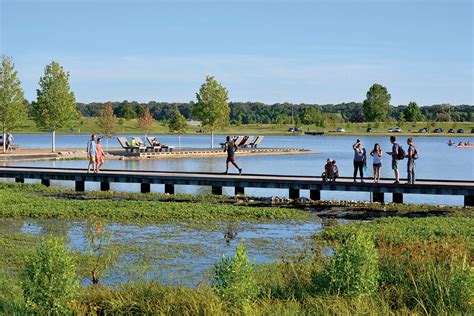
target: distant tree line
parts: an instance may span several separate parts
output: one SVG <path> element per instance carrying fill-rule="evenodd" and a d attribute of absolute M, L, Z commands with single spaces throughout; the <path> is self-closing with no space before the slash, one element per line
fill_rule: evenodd
<path fill-rule="evenodd" d="M 420 107 L 413 101 L 409 105 L 387 106 L 388 118 L 384 118 L 385 113 L 370 113 L 368 118 L 364 110 L 364 102 L 355 102 L 335 104 L 298 104 L 286 103 L 266 104 L 258 102 L 229 102 L 230 110 L 229 119 L 231 124 L 297 124 L 312 124 L 323 127 L 329 123 L 334 122 L 338 123 L 347 122 L 352 123 L 374 121 L 436 121 L 445 122 L 449 121 L 468 122 L 474 122 L 474 105 L 460 105 L 440 104 Z M 182 103 L 172 103 L 151 101 L 147 103 L 130 102 L 125 100 L 121 102 L 111 102 L 114 113 L 118 118 L 122 118 L 127 120 L 137 118 L 141 115 L 144 109 L 148 108 L 153 118 L 159 121 L 168 121 L 174 118 L 176 109 L 188 120 L 193 118 L 192 109 L 196 102 Z M 78 111 L 82 116 L 93 117 L 99 116 L 104 103 L 95 102 L 86 104 L 77 102 Z"/>

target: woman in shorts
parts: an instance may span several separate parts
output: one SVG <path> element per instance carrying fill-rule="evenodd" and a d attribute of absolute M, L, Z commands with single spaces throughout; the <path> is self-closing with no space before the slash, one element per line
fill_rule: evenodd
<path fill-rule="evenodd" d="M 379 144 L 377 143 L 376 142 L 373 149 L 370 153 L 371 156 L 373 156 L 373 161 L 374 179 L 374 183 L 378 183 L 380 179 L 380 169 L 382 165 L 382 150 Z"/>

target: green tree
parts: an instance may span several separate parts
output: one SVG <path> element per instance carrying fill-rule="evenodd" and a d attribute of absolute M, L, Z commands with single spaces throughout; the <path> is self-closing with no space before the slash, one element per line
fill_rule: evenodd
<path fill-rule="evenodd" d="M 24 94 L 22 89 L 20 80 L 17 77 L 17 71 L 15 71 L 14 64 L 11 57 L 3 55 L 1 56 L 0 75 L 0 123 L 2 127 L 4 145 L 6 138 L 6 132 L 19 126 L 26 119 L 28 110 L 26 104 L 24 104 Z M 6 150 L 5 144 L 3 147 L 4 154 Z"/>
<path fill-rule="evenodd" d="M 405 120 L 410 122 L 414 122 L 421 121 L 423 118 L 423 116 L 421 112 L 419 107 L 416 102 L 410 102 L 407 107 L 403 112 Z"/>
<path fill-rule="evenodd" d="M 323 115 L 320 110 L 315 107 L 311 106 L 313 107 L 307 107 L 304 112 L 303 120 L 305 124 L 310 125 L 314 125 L 322 127 L 325 127 L 326 123 L 325 117 Z"/>
<path fill-rule="evenodd" d="M 213 148 L 214 140 L 214 130 L 220 127 L 228 122 L 230 113 L 230 108 L 228 102 L 228 91 L 217 81 L 211 76 L 207 76 L 205 84 L 202 84 L 198 93 L 196 93 L 197 103 L 194 104 L 192 110 L 194 116 L 201 121 L 203 128 L 211 130 L 211 148 Z"/>
<path fill-rule="evenodd" d="M 391 95 L 388 93 L 387 88 L 379 84 L 375 83 L 370 88 L 366 95 L 366 98 L 363 103 L 363 110 L 365 117 L 368 122 L 381 121 L 386 121 L 388 118 L 388 114 L 390 109 L 390 105 Z"/>
<path fill-rule="evenodd" d="M 38 127 L 52 130 L 52 151 L 55 152 L 55 133 L 57 129 L 62 128 L 78 117 L 78 115 L 74 93 L 70 91 L 69 78 L 69 72 L 65 72 L 60 64 L 54 61 L 45 67 L 44 76 L 39 80 L 40 89 L 37 89 L 37 100 L 33 105 L 33 116 Z"/>
<path fill-rule="evenodd" d="M 137 114 L 132 105 L 125 101 L 124 100 L 123 109 L 123 117 L 127 120 L 129 120 L 137 118 Z"/>
<path fill-rule="evenodd" d="M 116 133 L 117 125 L 117 118 L 113 110 L 112 103 L 108 102 L 103 105 L 99 116 L 97 122 L 100 132 L 106 137 L 107 141 L 107 151 L 108 149 L 108 142 L 111 137 Z"/>
<path fill-rule="evenodd" d="M 187 122 L 186 118 L 182 115 L 178 109 L 176 108 L 173 118 L 169 121 L 168 125 L 170 132 L 178 134 L 178 147 L 181 148 L 181 143 L 180 139 L 182 134 L 186 133 L 187 127 Z"/>
<path fill-rule="evenodd" d="M 138 120 L 138 126 L 143 130 L 144 130 L 147 135 L 151 133 L 154 122 L 154 120 L 152 116 L 148 107 L 144 107 L 142 112 Z"/>

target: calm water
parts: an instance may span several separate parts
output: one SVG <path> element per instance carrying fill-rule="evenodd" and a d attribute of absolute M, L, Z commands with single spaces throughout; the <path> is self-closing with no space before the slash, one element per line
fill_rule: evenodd
<path fill-rule="evenodd" d="M 322 222 L 315 216 L 308 220 L 302 221 L 273 221 L 262 223 L 235 222 L 210 224 L 184 223 L 177 224 L 167 223 L 152 225 L 141 225 L 114 223 L 105 223 L 103 227 L 104 234 L 110 234 L 110 245 L 119 249 L 118 261 L 105 276 L 104 282 L 109 284 L 148 279 L 160 280 L 164 283 L 196 285 L 201 281 L 208 280 L 208 274 L 214 263 L 224 255 L 232 256 L 240 240 L 244 238 L 250 258 L 258 263 L 279 261 L 293 254 L 297 255 L 310 250 L 309 242 L 312 235 L 322 229 Z M 0 232 L 18 231 L 36 236 L 59 235 L 68 237 L 70 247 L 84 253 L 89 253 L 86 235 L 86 221 L 36 220 L 5 220 L 0 223 Z M 227 242 L 224 236 L 230 225 L 236 234 L 235 238 Z M 84 277 L 83 284 L 89 284 L 90 280 Z"/>
<path fill-rule="evenodd" d="M 284 147 L 305 148 L 320 152 L 320 154 L 239 157 L 237 152 L 237 161 L 244 171 L 250 173 L 273 174 L 320 175 L 327 157 L 337 160 L 341 176 L 352 176 L 352 164 L 353 152 L 351 146 L 358 137 L 337 136 L 266 136 L 260 147 Z M 415 142 L 420 154 L 416 169 L 417 177 L 429 179 L 455 179 L 474 180 L 474 149 L 464 149 L 446 146 L 450 137 L 416 137 Z M 148 170 L 202 171 L 219 172 L 224 171 L 224 158 L 199 158 L 163 160 L 122 161 L 118 160 L 107 161 L 104 168 L 113 169 Z M 456 205 L 463 205 L 463 196 L 457 196 L 405 195 L 405 202 Z M 50 135 L 15 135 L 16 142 L 25 148 L 50 147 Z M 84 147 L 88 139 L 88 135 L 57 135 L 57 148 L 67 148 Z M 43 162 L 15 162 L 10 165 L 65 167 L 86 167 L 87 161 L 45 161 Z M 332 192 L 322 191 L 322 199 L 337 199 L 370 200 L 370 193 L 352 192 Z M 180 143 L 184 147 L 209 147 L 210 135 L 197 136 L 183 135 Z M 375 143 L 379 143 L 385 153 L 391 149 L 388 137 L 358 136 L 369 152 Z M 246 189 L 246 194 L 261 196 L 287 196 L 287 190 Z M 176 193 L 209 193 L 211 189 L 203 187 L 177 186 Z M 382 177 L 394 177 L 390 166 L 390 156 L 383 154 Z M 139 185 L 111 184 L 112 190 L 129 191 L 139 191 Z M 158 137 L 163 143 L 178 146 L 178 136 L 163 135 Z M 474 144 L 474 137 L 462 136 L 464 137 L 452 137 L 453 141 L 469 141 Z M 406 178 L 406 160 L 400 162 L 402 178 Z M 74 183 L 52 182 L 55 185 L 72 188 Z M 87 189 L 97 190 L 100 186 L 96 183 L 87 183 Z M 152 185 L 152 191 L 163 192 L 163 185 Z M 233 188 L 224 188 L 224 194 L 233 194 Z M 406 137 L 400 137 L 399 142 L 406 148 Z M 215 143 L 223 142 L 224 136 L 216 136 Z M 367 176 L 373 176 L 370 162 L 367 171 Z M 117 146 L 117 141 L 114 139 L 110 141 L 111 146 Z M 308 196 L 308 192 L 303 191 L 301 196 Z M 386 199 L 388 202 L 391 198 L 388 193 Z"/>

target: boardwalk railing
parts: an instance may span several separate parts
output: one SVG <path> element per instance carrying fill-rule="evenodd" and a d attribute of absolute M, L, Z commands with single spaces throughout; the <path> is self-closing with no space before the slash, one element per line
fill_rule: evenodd
<path fill-rule="evenodd" d="M 100 190 L 110 190 L 110 183 L 141 183 L 141 193 L 147 193 L 151 191 L 151 184 L 164 184 L 165 193 L 175 194 L 174 185 L 183 185 L 210 186 L 214 194 L 222 194 L 222 187 L 235 187 L 235 195 L 244 194 L 246 188 L 288 189 L 290 198 L 295 199 L 300 196 L 300 190 L 309 190 L 311 199 L 320 201 L 322 191 L 338 191 L 371 192 L 373 202 L 384 202 L 384 193 L 393 193 L 393 203 L 403 203 L 403 194 L 463 195 L 465 206 L 474 206 L 474 181 L 464 180 L 446 180 L 418 179 L 415 185 L 393 184 L 393 179 L 383 179 L 378 183 L 374 183 L 368 180 L 364 183 L 353 183 L 352 178 L 340 177 L 335 183 L 323 182 L 320 177 L 312 176 L 250 174 L 239 175 L 233 174 L 189 172 L 159 171 L 102 170 L 101 173 L 87 173 L 84 169 L 66 168 L 12 167 L 0 167 L 0 178 L 15 178 L 17 182 L 22 182 L 26 179 L 40 179 L 42 184 L 49 186 L 51 180 L 75 181 L 75 190 L 80 191 L 85 191 L 85 182 L 100 182 Z"/>

